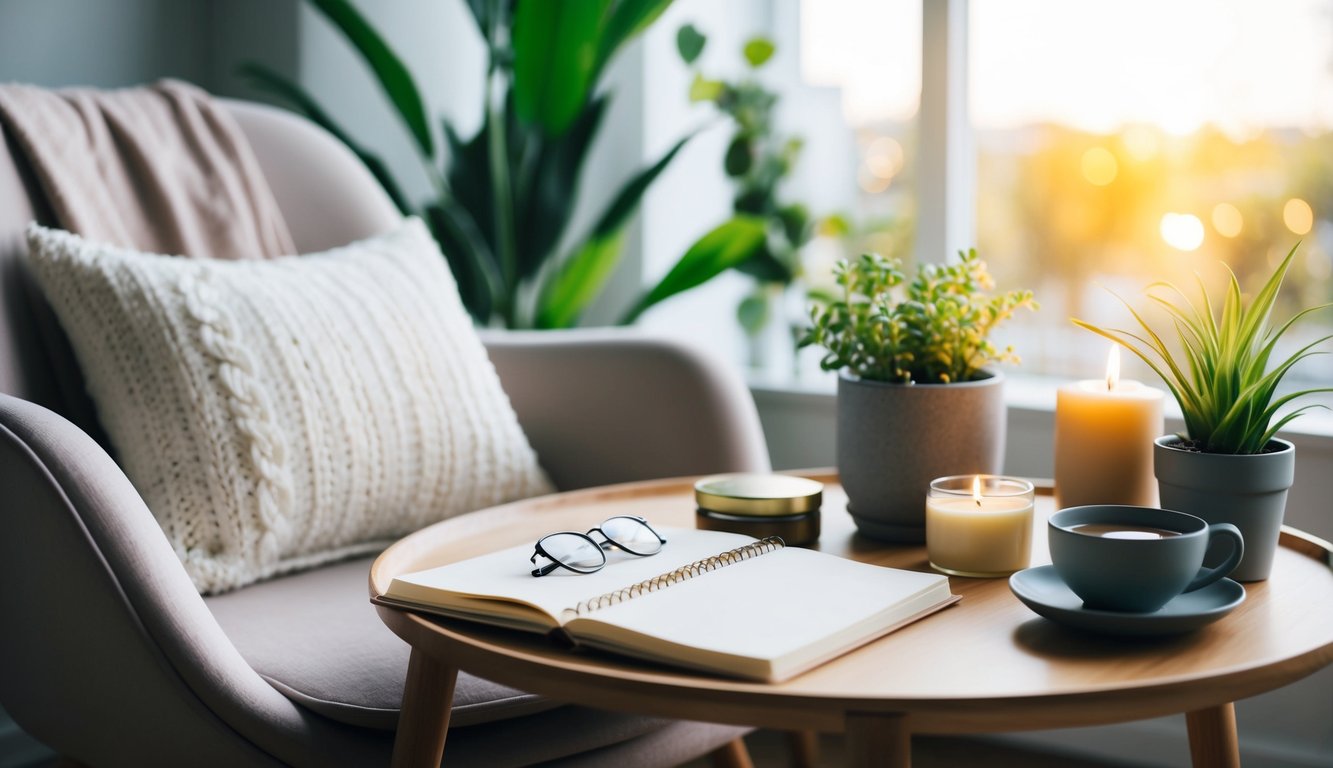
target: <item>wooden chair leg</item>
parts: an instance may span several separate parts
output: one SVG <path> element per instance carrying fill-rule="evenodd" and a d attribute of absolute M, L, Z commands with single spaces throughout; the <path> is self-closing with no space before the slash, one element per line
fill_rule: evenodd
<path fill-rule="evenodd" d="M 1228 703 L 1223 705 L 1190 712 L 1186 715 L 1192 763 L 1195 768 L 1241 768 L 1234 704 Z"/>
<path fill-rule="evenodd" d="M 712 763 L 717 768 L 753 768 L 753 764 L 743 739 L 738 738 L 715 750 L 711 754 Z"/>
<path fill-rule="evenodd" d="M 787 733 L 790 751 L 792 755 L 792 763 L 795 768 L 817 768 L 819 761 L 819 744 L 817 731 L 791 731 Z"/>

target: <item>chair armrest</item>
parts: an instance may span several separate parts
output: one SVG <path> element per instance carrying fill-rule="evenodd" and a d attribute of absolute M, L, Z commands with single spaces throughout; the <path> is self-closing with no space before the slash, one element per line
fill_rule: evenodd
<path fill-rule="evenodd" d="M 747 387 L 733 368 L 681 343 L 646 335 L 634 329 L 580 329 L 568 331 L 509 332 L 484 330 L 481 336 L 522 425 L 541 462 L 558 488 L 563 490 L 644 479 L 735 471 L 767 472 L 771 466 L 756 408 Z"/>
<path fill-rule="evenodd" d="M 0 700 L 21 727 L 67 757 L 91 764 L 277 765 L 310 762 L 333 765 L 340 755 L 359 754 L 369 760 L 380 755 L 373 743 L 360 748 L 339 735 L 341 729 L 289 701 L 250 668 L 213 618 L 138 492 L 106 452 L 75 425 L 43 407 L 0 393 L 0 504 L 6 529 L 0 536 L 0 614 L 5 617 L 0 639 Z M 199 744 L 209 744 L 209 754 L 199 753 Z"/>

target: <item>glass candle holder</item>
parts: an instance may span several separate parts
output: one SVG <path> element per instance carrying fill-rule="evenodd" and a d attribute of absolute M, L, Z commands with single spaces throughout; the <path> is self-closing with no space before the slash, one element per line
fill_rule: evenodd
<path fill-rule="evenodd" d="M 989 475 L 959 475 L 935 479 L 931 482 L 926 502 L 926 536 L 928 557 L 932 567 L 947 574 L 971 577 L 1000 577 L 1027 568 L 1030 563 L 1034 504 L 1034 488 L 1031 482 L 1018 478 Z"/>

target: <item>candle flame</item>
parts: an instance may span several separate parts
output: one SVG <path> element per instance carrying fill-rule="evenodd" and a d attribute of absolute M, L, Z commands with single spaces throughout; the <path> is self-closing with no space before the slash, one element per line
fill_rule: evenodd
<path fill-rule="evenodd" d="M 1107 391 L 1115 390 L 1118 384 L 1120 373 L 1120 354 L 1118 345 L 1112 344 L 1109 352 L 1106 373 Z"/>
<path fill-rule="evenodd" d="M 979 475 L 975 477 L 972 490 L 973 496 L 977 506 L 980 507 L 982 503 L 981 488 L 981 478 Z"/>

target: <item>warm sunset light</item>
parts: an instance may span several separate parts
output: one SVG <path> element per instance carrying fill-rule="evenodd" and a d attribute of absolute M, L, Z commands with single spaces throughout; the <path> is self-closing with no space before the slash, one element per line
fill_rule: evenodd
<path fill-rule="evenodd" d="M 1240 211 L 1233 205 L 1229 203 L 1219 203 L 1212 210 L 1211 219 L 1215 230 L 1221 235 L 1228 238 L 1238 237 L 1243 228 L 1243 217 Z"/>
<path fill-rule="evenodd" d="M 1160 233 L 1163 240 L 1170 246 L 1178 250 L 1189 252 L 1196 250 L 1202 245 L 1205 233 L 1203 225 L 1200 219 L 1192 214 L 1167 213 L 1163 215 L 1160 225 Z"/>
<path fill-rule="evenodd" d="M 1111 152 L 1102 147 L 1091 147 L 1082 154 L 1081 165 L 1083 176 L 1090 183 L 1096 186 L 1105 186 L 1111 183 L 1116 178 L 1118 171 L 1118 164 Z"/>
<path fill-rule="evenodd" d="M 1292 198 L 1287 201 L 1283 208 L 1283 220 L 1288 229 L 1298 235 L 1304 235 L 1310 232 L 1313 226 L 1313 211 L 1311 207 L 1306 201 L 1299 198 Z"/>
<path fill-rule="evenodd" d="M 1112 344 L 1109 351 L 1108 356 L 1106 372 L 1106 382 L 1108 391 L 1115 390 L 1118 384 L 1121 365 L 1119 348 L 1118 345 Z"/>

